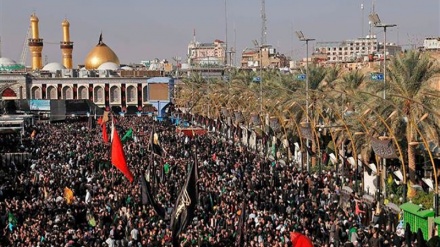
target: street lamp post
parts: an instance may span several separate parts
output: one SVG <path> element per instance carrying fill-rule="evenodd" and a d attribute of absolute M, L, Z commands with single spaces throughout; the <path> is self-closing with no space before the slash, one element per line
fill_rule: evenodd
<path fill-rule="evenodd" d="M 303 31 L 296 31 L 297 36 L 300 41 L 305 42 L 306 46 L 306 123 L 309 123 L 309 114 L 308 110 L 309 106 L 308 100 L 309 102 L 309 68 L 308 63 L 309 65 L 308 47 L 309 41 L 314 41 L 315 39 L 310 38 L 306 38 L 302 32 Z M 308 150 L 306 153 L 307 155 L 306 164 L 307 162 L 307 171 L 310 172 L 310 158 Z M 306 143 L 306 147 L 309 148 L 309 141 L 307 138 Z"/>
<path fill-rule="evenodd" d="M 388 24 L 382 23 L 377 13 L 373 13 L 369 15 L 370 22 L 371 21 L 376 28 L 383 28 L 384 34 L 384 39 L 383 50 L 384 48 L 383 55 L 383 87 L 384 85 L 383 92 L 383 98 L 385 101 L 386 97 L 386 69 L 387 71 L 386 62 L 386 57 L 387 53 L 386 49 L 387 45 L 387 28 L 395 27 L 398 25 L 394 24 Z M 387 159 L 383 158 L 382 167 L 383 171 L 382 173 L 384 177 L 382 178 L 385 179 L 386 177 L 386 160 Z M 379 182 L 379 194 L 380 192 L 380 181 L 382 180 L 378 180 Z M 386 132 L 385 131 L 384 136 L 386 136 Z M 386 193 L 386 191 L 383 192 Z"/>
<path fill-rule="evenodd" d="M 398 25 L 394 24 L 385 24 L 381 22 L 379 17 L 377 13 L 372 13 L 374 14 L 370 14 L 369 18 L 372 23 L 373 23 L 375 27 L 379 28 L 383 28 L 384 32 L 384 42 L 383 61 L 384 59 L 383 65 L 384 85 L 383 95 L 383 99 L 386 99 L 386 57 L 387 51 L 386 53 L 387 37 L 387 28 L 395 27 Z"/>

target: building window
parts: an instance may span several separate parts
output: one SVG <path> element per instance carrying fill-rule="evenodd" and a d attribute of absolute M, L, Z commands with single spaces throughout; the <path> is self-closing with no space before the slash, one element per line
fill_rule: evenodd
<path fill-rule="evenodd" d="M 86 87 L 85 86 L 81 86 L 80 88 L 79 86 L 78 93 L 78 99 L 88 99 L 88 92 Z"/>
<path fill-rule="evenodd" d="M 73 99 L 73 95 L 72 88 L 68 86 L 67 86 L 63 88 L 62 98 L 65 99 Z"/>
<path fill-rule="evenodd" d="M 96 86 L 98 87 L 94 87 L 94 102 L 99 102 L 103 103 L 104 101 L 104 88 L 103 90 L 102 86 Z"/>
<path fill-rule="evenodd" d="M 34 99 L 41 99 L 41 89 L 38 87 L 33 87 L 31 91 L 31 98 Z"/>
<path fill-rule="evenodd" d="M 131 85 L 132 86 L 128 86 L 126 90 L 127 94 L 127 102 L 130 103 L 136 102 L 136 96 L 137 94 L 136 89 L 135 87 Z"/>
<path fill-rule="evenodd" d="M 120 101 L 120 91 L 119 87 L 115 86 L 112 86 L 110 89 L 110 101 L 111 103 L 115 103 Z"/>
<path fill-rule="evenodd" d="M 57 91 L 55 87 L 54 86 L 50 86 L 48 87 L 47 88 L 47 99 L 57 99 Z"/>

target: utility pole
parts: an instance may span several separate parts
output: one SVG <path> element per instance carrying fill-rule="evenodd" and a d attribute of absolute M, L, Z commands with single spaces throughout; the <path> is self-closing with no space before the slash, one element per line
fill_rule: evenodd
<path fill-rule="evenodd" d="M 265 0 L 262 0 L 261 5 L 262 3 L 261 10 L 261 19 L 262 23 L 261 30 L 261 37 L 260 46 L 263 46 L 267 44 L 267 28 L 266 23 L 267 21 L 265 9 Z"/>
<path fill-rule="evenodd" d="M 1 10 L 0 15 L 0 59 L 2 56 L 2 45 L 1 38 L 3 31 L 3 22 L 4 24 L 3 19 L 3 2 L 4 1 L 0 0 L 0 12 Z"/>
<path fill-rule="evenodd" d="M 228 23 L 227 6 L 227 0 L 224 1 L 225 15 L 225 62 L 225 66 L 228 67 Z"/>
<path fill-rule="evenodd" d="M 306 107 L 306 119 L 307 127 L 309 127 L 309 109 L 308 111 L 309 105 L 309 43 L 310 41 L 314 41 L 316 39 L 310 38 L 306 38 L 302 32 L 303 31 L 297 31 L 296 33 L 299 40 L 303 42 L 305 42 L 306 46 Z M 307 155 L 307 171 L 310 172 L 310 158 L 308 150 L 306 153 Z M 307 149 L 309 146 L 309 140 L 307 139 L 306 144 Z"/>
<path fill-rule="evenodd" d="M 364 35 L 364 0 L 362 0 L 361 7 L 361 16 L 362 14 L 361 19 L 361 37 L 364 38 L 365 38 Z"/>
<path fill-rule="evenodd" d="M 382 23 L 378 15 L 379 14 L 374 13 L 369 16 L 369 18 L 371 23 L 377 28 L 383 28 L 384 33 L 383 54 L 383 88 L 383 98 L 384 102 L 386 99 L 386 76 L 387 64 L 386 66 L 387 48 L 387 28 L 395 27 L 398 25 L 394 24 L 386 24 Z M 386 160 L 384 157 L 382 160 L 382 168 L 381 172 L 383 176 L 383 181 L 386 177 Z M 387 187 L 383 186 L 383 194 L 386 195 L 386 188 Z M 380 190 L 381 186 L 379 181 L 379 197 L 381 193 Z M 384 136 L 386 136 L 386 132 L 384 132 Z"/>
<path fill-rule="evenodd" d="M 261 38 L 259 47 L 260 63 L 260 76 L 260 111 L 262 115 L 262 107 L 263 103 L 262 88 L 263 80 L 262 76 L 263 62 L 263 56 L 262 51 L 263 53 L 263 47 L 266 45 L 267 41 L 267 28 L 266 23 L 267 21 L 265 7 L 265 0 L 261 0 L 261 22 L 262 20 L 261 29 Z"/>

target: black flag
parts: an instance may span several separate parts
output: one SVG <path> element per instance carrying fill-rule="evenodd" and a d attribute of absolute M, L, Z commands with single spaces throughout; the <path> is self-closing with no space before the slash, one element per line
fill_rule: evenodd
<path fill-rule="evenodd" d="M 307 148 L 307 153 L 308 151 L 309 156 L 314 156 L 317 154 L 311 150 L 313 149 L 309 147 L 305 147 Z"/>
<path fill-rule="evenodd" d="M 246 205 L 244 201 L 243 200 L 241 210 L 241 214 L 239 220 L 237 234 L 237 239 L 236 246 L 239 247 L 243 247 L 244 245 L 245 240 L 244 237 L 245 216 L 245 211 Z"/>
<path fill-rule="evenodd" d="M 173 210 L 171 217 L 171 228 L 172 232 L 173 246 L 179 246 L 179 236 L 181 232 L 185 229 L 188 224 L 190 224 L 193 218 L 196 207 L 198 195 L 197 182 L 198 177 L 197 172 L 197 161 L 192 166 L 191 164 L 185 184 L 181 190 Z"/>
<path fill-rule="evenodd" d="M 165 217 L 165 209 L 154 200 L 154 198 L 151 193 L 151 187 L 149 181 L 144 177 L 146 176 L 141 176 L 141 193 L 142 203 L 143 205 L 150 204 L 158 215 L 162 218 L 164 219 Z"/>
<path fill-rule="evenodd" d="M 94 123 L 93 118 L 91 114 L 88 119 L 88 128 L 91 129 L 95 128 L 94 124 L 95 122 Z"/>

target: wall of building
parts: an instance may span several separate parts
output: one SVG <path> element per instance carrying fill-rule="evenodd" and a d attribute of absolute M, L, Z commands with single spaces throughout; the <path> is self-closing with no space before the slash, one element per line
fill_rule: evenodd
<path fill-rule="evenodd" d="M 219 61 L 220 65 L 225 65 L 226 48 L 226 44 L 222 41 L 216 40 L 212 43 L 201 43 L 194 41 L 190 42 L 188 46 L 188 63 L 193 66 L 198 66 L 205 61 L 210 58 L 215 58 Z"/>
<path fill-rule="evenodd" d="M 141 109 L 146 105 L 151 104 L 151 100 L 160 99 L 163 108 L 173 100 L 174 85 L 171 78 L 156 77 L 166 89 L 165 95 L 163 90 L 159 92 L 153 88 L 149 88 L 148 78 L 125 78 L 121 77 L 115 78 L 101 78 L 97 77 L 85 78 L 43 78 L 31 77 L 23 75 L 0 74 L 0 99 L 9 100 L 18 99 L 88 99 L 101 107 L 108 107 L 117 106 L 123 108 L 133 106 Z"/>
<path fill-rule="evenodd" d="M 8 100 L 9 99 L 26 99 L 28 94 L 28 91 L 26 86 L 26 82 L 27 78 L 25 74 L 10 74 L 6 73 L 4 74 L 0 74 L 0 99 Z"/>
<path fill-rule="evenodd" d="M 289 61 L 283 54 L 279 54 L 276 49 L 270 46 L 261 48 L 261 50 L 256 49 L 250 49 L 246 50 L 242 53 L 241 64 L 241 68 L 259 68 L 261 63 L 263 68 L 281 68 L 289 66 Z M 259 56 L 261 52 L 261 57 Z"/>
<path fill-rule="evenodd" d="M 426 38 L 424 41 L 424 42 L 423 46 L 425 50 L 440 50 L 440 38 Z"/>

